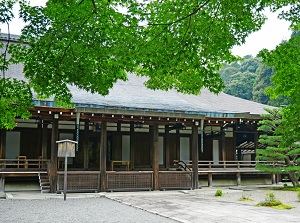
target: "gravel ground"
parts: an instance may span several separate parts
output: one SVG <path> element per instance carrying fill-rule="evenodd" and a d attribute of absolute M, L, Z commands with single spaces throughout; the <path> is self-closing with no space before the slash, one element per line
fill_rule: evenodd
<path fill-rule="evenodd" d="M 243 222 L 252 223 L 269 222 L 284 223 L 288 222 L 293 223 L 300 222 L 300 203 L 297 197 L 297 192 L 275 190 L 275 187 L 234 187 L 230 188 L 222 187 L 216 187 L 210 188 L 206 187 L 198 190 L 160 191 L 126 192 L 121 192 L 94 194 L 67 194 L 67 201 L 63 201 L 62 195 L 33 193 L 11 193 L 12 199 L 0 200 L 0 222 L 89 222 L 138 222 L 140 223 L 155 222 L 169 223 L 173 222 L 196 223 L 200 222 L 209 223 L 214 223 L 218 222 L 227 223 L 239 223 Z M 258 207 L 254 205 L 265 200 L 266 193 L 273 192 L 276 198 L 284 203 L 296 207 L 290 210 L 281 210 L 265 207 Z M 223 197 L 215 197 L 214 194 L 220 188 L 223 192 Z M 249 197 L 253 201 L 238 201 L 242 196 Z"/>
<path fill-rule="evenodd" d="M 68 199 L 64 201 L 61 199 L 37 199 L 33 200 L 27 199 L 0 200 L 0 222 L 5 223 L 16 222 L 21 223 L 52 222 L 50 223 L 59 222 L 66 222 L 79 223 L 87 222 L 91 223 L 96 222 L 101 222 L 110 223 L 115 222 L 130 223 L 139 222 L 151 223 L 155 222 L 170 223 L 176 222 L 176 221 L 157 215 L 145 211 L 105 198 L 77 198 L 75 199 Z"/>

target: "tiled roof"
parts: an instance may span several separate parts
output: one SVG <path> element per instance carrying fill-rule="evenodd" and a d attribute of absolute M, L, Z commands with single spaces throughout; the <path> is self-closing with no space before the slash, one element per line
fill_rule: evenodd
<path fill-rule="evenodd" d="M 80 90 L 75 87 L 71 87 L 71 91 L 73 95 L 73 102 L 79 104 L 83 104 L 82 106 L 93 106 L 97 107 L 97 105 L 106 107 L 129 108 L 133 109 L 150 110 L 179 111 L 198 114 L 204 114 L 207 116 L 219 116 L 228 117 L 240 113 L 249 113 L 253 115 L 257 115 L 265 113 L 264 108 L 266 105 L 239 98 L 223 93 L 217 95 L 208 91 L 207 89 L 203 89 L 200 95 L 190 95 L 179 93 L 174 90 L 169 91 L 155 90 L 151 90 L 145 87 L 143 83 L 148 79 L 144 77 L 138 77 L 133 74 L 128 74 L 128 81 L 118 81 L 110 91 L 109 95 L 103 96 L 97 94 L 93 94 Z"/>

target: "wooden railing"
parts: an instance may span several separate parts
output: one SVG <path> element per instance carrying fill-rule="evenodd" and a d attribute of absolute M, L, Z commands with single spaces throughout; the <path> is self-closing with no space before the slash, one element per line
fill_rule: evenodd
<path fill-rule="evenodd" d="M 198 161 L 198 167 L 199 171 L 211 171 L 216 170 L 214 171 L 229 170 L 255 170 L 256 165 L 259 164 L 269 165 L 275 167 L 282 166 L 285 164 L 281 162 L 257 161 Z M 192 167 L 192 161 L 188 160 L 184 160 L 186 161 L 182 161 L 191 169 Z M 174 163 L 179 162 L 176 160 L 174 160 Z"/>
<path fill-rule="evenodd" d="M 23 170 L 28 169 L 47 169 L 47 163 L 50 161 L 47 159 L 32 159 L 22 158 L 19 158 L 15 159 L 0 159 L 0 171 L 2 170 L 9 169 L 13 169 L 11 168 Z"/>

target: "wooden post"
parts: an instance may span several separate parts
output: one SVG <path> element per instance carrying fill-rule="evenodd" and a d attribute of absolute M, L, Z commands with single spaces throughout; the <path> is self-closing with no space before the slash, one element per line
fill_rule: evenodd
<path fill-rule="evenodd" d="M 66 200 L 67 184 L 67 167 L 68 157 L 75 157 L 75 146 L 77 143 L 76 141 L 68 140 L 63 140 L 55 142 L 58 144 L 58 157 L 64 157 L 64 165 L 65 163 L 64 172 L 64 186 L 63 190 L 64 194 L 64 200 Z"/>
<path fill-rule="evenodd" d="M 50 193 L 56 193 L 57 189 L 57 155 L 58 151 L 57 150 L 57 146 L 56 142 L 58 139 L 58 119 L 53 119 L 52 124 L 52 128 L 51 147 L 51 157 L 50 176 Z"/>
<path fill-rule="evenodd" d="M 208 187 L 212 187 L 212 173 L 208 173 Z"/>
<path fill-rule="evenodd" d="M 100 150 L 100 190 L 101 192 L 105 192 L 106 190 L 106 162 L 107 144 L 107 122 L 103 121 L 101 124 L 101 133 Z"/>
<path fill-rule="evenodd" d="M 6 130 L 2 129 L 0 129 L 0 159 L 5 159 L 6 149 Z"/>
<path fill-rule="evenodd" d="M 223 128 L 221 126 L 221 143 L 222 157 L 222 161 L 224 161 L 224 166 L 225 164 L 226 159 L 227 161 L 226 154 L 226 149 L 225 138 L 226 140 L 225 136 L 225 132 Z"/>
<path fill-rule="evenodd" d="M 89 120 L 85 120 L 84 131 L 84 143 L 83 141 L 84 145 L 83 147 L 84 153 L 84 169 L 86 170 L 88 169 L 89 161 Z"/>
<path fill-rule="evenodd" d="M 2 191 L 3 194 L 5 190 L 5 177 L 2 175 L 0 175 L 0 196 Z"/>
<path fill-rule="evenodd" d="M 194 124 L 192 128 L 192 165 L 193 177 L 193 181 L 192 186 L 193 184 L 193 189 L 198 189 L 199 185 L 198 178 L 198 163 L 199 159 L 198 144 L 198 125 Z"/>
<path fill-rule="evenodd" d="M 165 166 L 167 170 L 170 166 L 170 134 L 168 129 L 168 125 L 165 125 Z M 172 162 L 173 164 L 173 161 Z"/>
<path fill-rule="evenodd" d="M 63 192 L 64 190 L 64 200 L 66 200 L 67 185 L 67 164 L 68 158 L 66 155 L 64 159 L 65 164 L 64 171 L 64 187 Z"/>
<path fill-rule="evenodd" d="M 42 124 L 40 119 L 38 119 L 37 130 L 36 141 L 37 145 L 36 143 L 37 147 L 36 152 L 36 157 L 42 156 L 42 133 L 43 129 L 42 128 Z"/>
<path fill-rule="evenodd" d="M 158 136 L 159 138 L 158 129 L 158 124 L 154 124 L 152 127 L 152 147 L 152 165 L 153 169 L 154 185 L 154 190 L 159 190 L 159 160 L 158 143 Z"/>
<path fill-rule="evenodd" d="M 236 175 L 237 179 L 236 177 L 237 181 L 237 186 L 241 186 L 241 174 L 239 171 Z"/>
<path fill-rule="evenodd" d="M 134 122 L 130 122 L 130 162 L 131 160 L 130 167 L 132 171 L 134 168 L 135 158 L 134 154 L 135 154 L 134 136 Z"/>
<path fill-rule="evenodd" d="M 274 173 L 272 173 L 272 183 L 273 185 L 276 184 L 276 174 Z"/>
<path fill-rule="evenodd" d="M 47 150 L 48 134 L 48 123 L 45 122 L 45 120 L 43 120 L 42 138 L 42 159 L 47 159 Z"/>

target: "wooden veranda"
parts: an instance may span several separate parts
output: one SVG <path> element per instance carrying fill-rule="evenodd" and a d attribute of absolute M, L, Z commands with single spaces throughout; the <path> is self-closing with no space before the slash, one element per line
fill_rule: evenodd
<path fill-rule="evenodd" d="M 167 171 L 158 171 L 158 184 L 156 189 L 155 186 L 155 178 L 154 171 L 131 171 L 127 170 L 113 171 L 107 171 L 103 173 L 103 171 L 68 171 L 68 186 L 67 190 L 70 192 L 85 192 L 114 191 L 157 190 L 180 189 L 195 189 L 193 183 L 194 178 L 192 168 L 192 161 L 175 161 L 173 166 Z M 249 174 L 262 174 L 269 175 L 270 179 L 273 184 L 276 183 L 276 175 L 257 170 L 255 168 L 257 161 L 225 161 L 217 163 L 213 161 L 198 161 L 197 180 L 199 175 L 200 176 L 206 175 L 208 180 L 208 186 L 213 186 L 213 175 L 225 175 L 230 174 L 236 176 L 236 185 L 241 185 L 242 175 Z M 29 160 L 26 162 L 18 163 L 18 159 L 1 159 L 0 162 L 1 190 L 4 191 L 5 177 L 16 177 L 25 176 L 29 177 L 38 176 L 49 171 L 49 161 Z M 64 172 L 59 170 L 57 173 L 57 181 L 56 192 L 60 192 L 63 190 Z M 104 178 L 105 180 L 105 190 L 100 186 L 104 183 L 100 181 Z M 283 165 L 281 164 L 269 163 L 271 165 Z"/>

